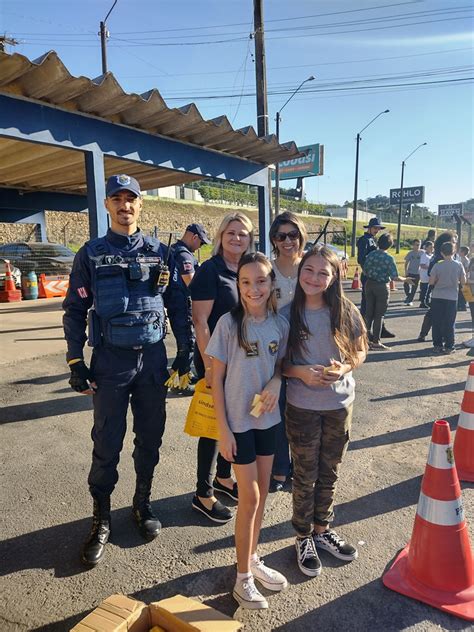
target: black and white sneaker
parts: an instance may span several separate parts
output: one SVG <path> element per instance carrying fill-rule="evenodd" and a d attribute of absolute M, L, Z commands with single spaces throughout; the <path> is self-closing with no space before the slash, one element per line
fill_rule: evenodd
<path fill-rule="evenodd" d="M 213 482 L 213 486 L 214 490 L 219 492 L 225 494 L 238 503 L 238 486 L 236 482 L 233 483 L 232 490 L 219 482 L 216 477 Z"/>
<path fill-rule="evenodd" d="M 321 562 L 318 556 L 313 538 L 311 535 L 303 538 L 297 537 L 295 543 L 298 565 L 300 569 L 305 575 L 313 577 L 320 575 L 322 568 Z"/>
<path fill-rule="evenodd" d="M 316 547 L 327 551 L 340 560 L 350 561 L 357 559 L 358 555 L 357 549 L 348 543 L 347 543 L 333 530 L 327 530 L 320 534 L 313 533 L 313 539 Z"/>
<path fill-rule="evenodd" d="M 218 500 L 213 504 L 211 509 L 209 509 L 201 502 L 197 496 L 194 496 L 192 502 L 192 509 L 199 512 L 203 514 L 207 517 L 214 522 L 223 524 L 228 522 L 232 519 L 234 515 L 232 511 Z"/>

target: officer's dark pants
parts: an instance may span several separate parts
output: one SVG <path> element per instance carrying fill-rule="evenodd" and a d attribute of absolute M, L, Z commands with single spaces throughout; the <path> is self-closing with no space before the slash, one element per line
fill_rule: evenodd
<path fill-rule="evenodd" d="M 367 278 L 362 272 L 360 277 L 361 283 L 361 297 L 360 314 L 365 317 L 366 309 L 366 302 L 365 289 L 365 285 L 367 281 Z"/>
<path fill-rule="evenodd" d="M 215 465 L 217 460 L 217 467 L 216 476 L 221 479 L 230 478 L 231 474 L 231 464 L 218 452 L 218 441 L 204 437 L 200 437 L 198 441 L 197 464 L 197 477 L 196 496 L 203 498 L 208 498 L 212 497 L 214 493 L 213 482 Z M 196 344 L 194 355 L 194 361 L 196 372 L 198 379 L 202 379 L 205 374 L 205 368 Z"/>
<path fill-rule="evenodd" d="M 91 366 L 92 373 L 97 384 L 97 390 L 93 397 L 94 415 L 94 424 L 91 434 L 94 445 L 91 470 L 88 479 L 91 494 L 98 498 L 109 496 L 112 492 L 118 479 L 117 467 L 126 431 L 126 422 L 127 410 L 130 402 L 133 416 L 133 430 L 135 435 L 133 457 L 137 478 L 151 480 L 155 467 L 159 460 L 159 453 L 166 420 L 165 403 L 167 389 L 163 385 L 168 376 L 166 368 L 167 364 L 165 347 L 162 341 L 141 350 L 134 350 L 100 347 L 94 350 Z"/>

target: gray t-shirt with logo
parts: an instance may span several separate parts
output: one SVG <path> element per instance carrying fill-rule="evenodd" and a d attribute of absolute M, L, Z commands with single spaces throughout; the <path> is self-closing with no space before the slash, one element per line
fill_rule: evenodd
<path fill-rule="evenodd" d="M 289 328 L 287 320 L 277 314 L 269 314 L 266 320 L 259 322 L 249 316 L 246 321 L 246 337 L 253 349 L 249 353 L 239 346 L 237 334 L 237 326 L 231 314 L 227 313 L 219 319 L 206 349 L 206 354 L 217 359 L 226 364 L 226 373 L 224 385 L 225 405 L 228 424 L 233 433 L 239 433 L 254 429 L 265 430 L 279 423 L 281 419 L 278 404 L 272 413 L 265 413 L 257 418 L 250 415 L 254 395 L 260 393 L 273 376 L 277 362 L 283 358 L 286 352 Z"/>
<path fill-rule="evenodd" d="M 430 283 L 433 279 L 435 282 L 431 296 L 436 299 L 441 299 L 457 301 L 458 295 L 459 283 L 465 283 L 465 277 L 464 269 L 461 262 L 452 260 L 443 260 L 437 262 L 433 267 L 430 273 Z"/>
<path fill-rule="evenodd" d="M 287 401 L 294 406 L 299 408 L 316 411 L 337 410 L 348 406 L 353 402 L 355 383 L 351 371 L 329 386 L 308 386 L 301 380 L 297 378 L 287 378 Z M 310 333 L 308 339 L 304 341 L 301 353 L 292 359 L 292 363 L 296 365 L 317 365 L 329 366 L 332 359 L 343 361 L 339 349 L 335 343 L 331 328 L 329 307 L 326 306 L 315 310 L 305 309 L 304 316 Z M 290 320 L 290 304 L 281 310 L 282 316 Z M 354 333 L 356 337 L 360 336 L 361 332 L 357 329 Z"/>

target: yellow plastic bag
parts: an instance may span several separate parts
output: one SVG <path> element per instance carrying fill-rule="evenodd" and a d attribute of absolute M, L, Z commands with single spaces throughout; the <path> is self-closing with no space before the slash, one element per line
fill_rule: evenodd
<path fill-rule="evenodd" d="M 462 288 L 462 292 L 466 301 L 470 303 L 474 302 L 474 296 L 472 291 L 472 287 L 470 283 L 465 283 Z"/>
<path fill-rule="evenodd" d="M 197 382 L 187 415 L 184 432 L 192 436 L 201 437 L 205 437 L 217 440 L 219 439 L 217 422 L 214 409 L 214 404 L 210 388 L 206 386 L 206 379 L 202 379 Z"/>

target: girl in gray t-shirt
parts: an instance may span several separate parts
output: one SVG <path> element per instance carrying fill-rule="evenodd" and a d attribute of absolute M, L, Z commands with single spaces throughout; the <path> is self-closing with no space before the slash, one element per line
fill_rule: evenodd
<path fill-rule="evenodd" d="M 316 246 L 305 254 L 299 267 L 295 297 L 290 308 L 284 308 L 281 313 L 289 318 L 290 328 L 287 357 L 284 364 L 284 373 L 288 378 L 287 393 L 286 426 L 293 459 L 293 512 L 292 523 L 297 533 L 296 548 L 298 566 L 305 575 L 316 576 L 322 571 L 316 548 L 320 548 L 347 562 L 357 558 L 357 550 L 329 528 L 333 518 L 334 499 L 339 467 L 348 445 L 354 395 L 354 382 L 351 371 L 365 360 L 367 349 L 366 330 L 359 311 L 343 294 L 339 260 L 331 250 L 323 246 Z"/>
<path fill-rule="evenodd" d="M 280 364 L 285 354 L 289 327 L 287 320 L 277 314 L 274 292 L 274 274 L 270 261 L 261 253 L 253 253 L 242 256 L 237 273 L 239 303 L 233 310 L 219 319 L 206 349 L 205 353 L 212 358 L 211 373 L 212 392 L 219 429 L 219 450 L 224 458 L 233 463 L 239 491 L 235 538 L 237 558 L 237 576 L 232 595 L 242 607 L 253 609 L 268 608 L 268 602 L 255 586 L 254 578 L 268 590 L 278 591 L 287 587 L 287 580 L 281 573 L 265 566 L 256 551 L 270 478 L 275 447 L 275 428 L 280 420 L 278 405 L 281 382 Z"/>

